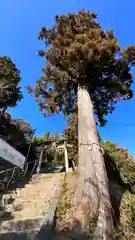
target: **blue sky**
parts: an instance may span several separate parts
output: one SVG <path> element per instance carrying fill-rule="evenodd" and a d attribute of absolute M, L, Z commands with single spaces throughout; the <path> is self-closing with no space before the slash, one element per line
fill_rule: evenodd
<path fill-rule="evenodd" d="M 135 6 L 134 0 L 123 1 L 121 0 L 101 0 L 103 1 L 95 0 L 70 0 L 66 1 L 58 0 L 47 1 L 43 0 L 1 0 L 0 7 L 0 28 L 1 32 L 0 41 L 0 56 L 5 55 L 10 56 L 20 70 L 22 79 L 21 81 L 21 85 L 24 96 L 23 101 L 14 109 L 10 109 L 10 113 L 17 118 L 23 118 L 31 124 L 33 128 L 36 128 L 37 135 L 42 135 L 48 130 L 52 132 L 56 131 L 61 132 L 65 126 L 66 122 L 63 116 L 59 116 L 45 119 L 39 111 L 36 104 L 28 94 L 24 87 L 27 85 L 34 85 L 35 82 L 42 74 L 40 70 L 43 65 L 44 67 L 44 59 L 38 57 L 37 53 L 43 46 L 43 42 L 40 42 L 37 37 L 42 26 L 46 25 L 47 27 L 51 27 L 54 22 L 54 18 L 56 14 L 65 14 L 69 12 L 75 12 L 82 8 L 88 10 L 92 10 L 97 12 L 100 23 L 106 29 L 115 28 L 115 33 L 122 47 L 124 47 L 129 44 L 135 44 L 134 18 Z M 129 149 L 132 154 L 135 154 L 135 126 L 123 126 L 130 124 L 135 124 L 135 99 L 118 104 L 114 113 L 109 118 L 108 126 L 99 130 L 103 140 L 111 140 Z M 135 83 L 133 87 L 135 90 Z"/>

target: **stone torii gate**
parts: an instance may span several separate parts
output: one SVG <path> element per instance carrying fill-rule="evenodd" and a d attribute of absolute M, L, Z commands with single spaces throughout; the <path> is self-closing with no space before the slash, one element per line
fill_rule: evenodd
<path fill-rule="evenodd" d="M 57 146 L 56 145 L 56 149 L 60 150 L 64 150 L 65 165 L 65 171 L 68 172 L 69 168 L 68 154 L 68 150 L 67 149 L 68 147 L 72 147 L 72 145 L 71 144 L 67 144 L 65 141 L 64 143 Z"/>
<path fill-rule="evenodd" d="M 63 143 L 59 143 L 53 142 L 52 147 L 50 148 L 54 149 L 53 148 L 59 151 L 64 151 L 65 167 L 65 171 L 68 172 L 69 170 L 69 165 L 68 156 L 68 152 L 67 148 L 69 147 L 73 147 L 72 146 L 71 144 L 68 144 L 64 141 Z M 42 161 L 43 157 L 43 154 L 45 150 L 43 145 L 39 158 L 38 166 L 36 172 L 39 173 L 40 171 Z"/>

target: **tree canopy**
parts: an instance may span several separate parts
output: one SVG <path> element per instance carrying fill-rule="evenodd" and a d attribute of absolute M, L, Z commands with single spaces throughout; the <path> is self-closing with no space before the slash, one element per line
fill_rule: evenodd
<path fill-rule="evenodd" d="M 98 22 L 96 14 L 97 13 L 81 10 L 76 14 L 69 13 L 68 15 L 56 16 L 55 25 L 51 28 L 47 29 L 46 26 L 42 28 L 39 34 L 39 39 L 43 40 L 47 49 L 39 51 L 39 54 L 45 58 L 47 64 L 42 69 L 44 74 L 36 83 L 36 87 L 33 89 L 32 87 L 28 87 L 28 91 L 34 93 L 39 104 L 39 109 L 46 115 L 56 113 L 61 111 L 66 115 L 68 115 L 76 110 L 77 90 L 78 85 L 82 86 L 87 88 L 90 94 L 94 108 L 94 112 L 98 122 L 104 126 L 105 122 L 104 116 L 114 110 L 115 105 L 119 100 L 132 98 L 133 94 L 131 87 L 134 78 L 130 72 L 130 68 L 133 62 L 134 56 L 134 47 L 127 48 L 126 50 L 122 51 L 114 34 L 114 30 L 105 31 Z"/>
<path fill-rule="evenodd" d="M 22 98 L 23 97 L 19 85 L 18 85 L 21 79 L 20 76 L 20 72 L 10 58 L 5 56 L 1 56 L 0 59 L 0 109 L 2 109 L 6 107 L 12 107 L 16 106 L 17 101 L 20 101 Z"/>

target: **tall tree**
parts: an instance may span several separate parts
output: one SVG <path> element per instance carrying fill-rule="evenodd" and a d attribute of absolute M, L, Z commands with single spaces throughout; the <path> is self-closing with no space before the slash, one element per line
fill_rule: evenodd
<path fill-rule="evenodd" d="M 50 141 L 51 140 L 51 136 L 50 132 L 46 132 L 44 135 L 44 141 Z"/>
<path fill-rule="evenodd" d="M 98 210 L 98 217 L 94 235 L 96 239 L 107 239 L 111 233 L 113 225 L 112 216 L 112 211 L 108 187 L 108 182 L 102 153 L 96 128 L 96 122 L 103 126 L 106 123 L 105 116 L 113 111 L 116 103 L 120 100 L 132 98 L 133 94 L 131 87 L 133 81 L 130 69 L 134 56 L 132 49 L 122 52 L 112 29 L 105 32 L 98 22 L 96 14 L 81 10 L 76 14 L 69 13 L 67 16 L 56 16 L 55 26 L 49 29 L 43 27 L 39 34 L 39 39 L 44 40 L 47 49 L 38 53 L 46 59 L 46 65 L 43 69 L 44 76 L 37 81 L 35 90 L 28 86 L 29 92 L 34 92 L 36 99 L 39 103 L 39 108 L 45 116 L 62 111 L 66 115 L 73 113 L 76 109 L 76 103 L 78 108 L 78 141 L 79 145 L 78 176 L 77 186 L 75 196 L 75 206 L 74 219 L 80 222 L 81 226 L 79 230 L 87 232 L 87 227 L 90 217 L 97 215 Z"/>
<path fill-rule="evenodd" d="M 17 101 L 19 101 L 22 99 L 22 95 L 19 84 L 21 78 L 20 77 L 20 72 L 10 58 L 5 56 L 0 56 L 0 110 L 3 111 L 1 110 L 5 111 L 7 108 L 8 107 L 12 107 L 16 106 Z"/>

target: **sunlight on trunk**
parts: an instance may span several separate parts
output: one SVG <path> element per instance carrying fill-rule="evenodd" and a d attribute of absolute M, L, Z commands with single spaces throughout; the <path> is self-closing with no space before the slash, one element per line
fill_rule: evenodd
<path fill-rule="evenodd" d="M 107 175 L 102 152 L 101 148 L 97 134 L 96 126 L 94 116 L 93 108 L 90 96 L 86 88 L 78 87 L 78 130 L 79 144 L 78 177 L 77 186 L 75 194 L 75 203 L 79 212 L 80 211 L 80 219 L 82 227 L 85 229 L 89 221 L 89 219 L 98 213 L 97 224 L 95 228 L 94 239 L 100 239 L 107 240 L 110 233 L 111 233 L 113 225 L 112 216 L 112 209 L 110 200 Z"/>

